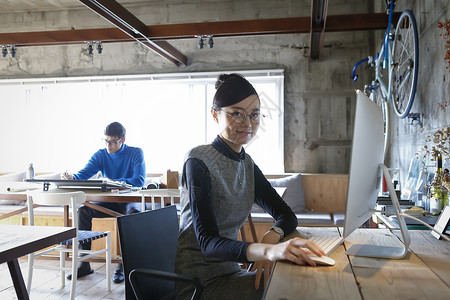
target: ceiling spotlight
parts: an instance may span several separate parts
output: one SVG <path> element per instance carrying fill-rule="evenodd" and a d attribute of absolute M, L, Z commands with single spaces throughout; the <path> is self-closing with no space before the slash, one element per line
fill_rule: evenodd
<path fill-rule="evenodd" d="M 6 57 L 8 52 L 7 50 L 7 46 L 3 45 L 2 48 L 2 57 Z"/>
<path fill-rule="evenodd" d="M 213 37 L 212 35 L 210 36 L 209 37 L 208 44 L 209 48 L 213 48 L 214 44 Z"/>
<path fill-rule="evenodd" d="M 11 46 L 10 53 L 11 57 L 15 57 L 16 55 L 16 51 L 15 46 Z"/>
<path fill-rule="evenodd" d="M 199 49 L 203 49 L 204 47 L 204 43 L 203 36 L 199 36 L 198 47 Z"/>
<path fill-rule="evenodd" d="M 102 43 L 103 42 L 97 42 L 97 48 L 96 46 L 98 54 L 101 54 L 103 50 Z"/>
<path fill-rule="evenodd" d="M 203 49 L 205 45 L 205 39 L 208 39 L 208 46 L 209 48 L 213 48 L 214 46 L 213 35 L 199 35 L 194 37 L 198 38 L 198 47 L 199 49 Z"/>
<path fill-rule="evenodd" d="M 91 42 L 89 42 L 88 45 L 87 52 L 89 55 L 93 54 L 93 46 Z"/>

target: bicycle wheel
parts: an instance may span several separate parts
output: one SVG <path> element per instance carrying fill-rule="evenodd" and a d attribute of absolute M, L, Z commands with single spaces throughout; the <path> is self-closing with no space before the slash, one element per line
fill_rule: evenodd
<path fill-rule="evenodd" d="M 391 59 L 392 71 L 390 79 L 392 99 L 394 109 L 399 118 L 405 118 L 409 113 L 413 103 L 416 89 L 419 60 L 419 55 L 418 36 L 416 22 L 413 13 L 407 10 L 402 13 L 397 24 L 392 45 Z"/>

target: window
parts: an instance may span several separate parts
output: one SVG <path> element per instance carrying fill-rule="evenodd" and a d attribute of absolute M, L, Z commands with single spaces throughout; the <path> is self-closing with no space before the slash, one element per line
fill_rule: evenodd
<path fill-rule="evenodd" d="M 102 138 L 105 126 L 114 121 L 121 122 L 127 130 L 126 144 L 143 148 L 148 173 L 161 173 L 168 169 L 181 171 L 184 157 L 187 151 L 194 146 L 211 142 L 217 134 L 217 128 L 210 115 L 210 110 L 215 89 L 214 84 L 219 72 L 74 78 L 11 80 L 0 80 L 0 125 L 4 133 L 2 146 L 0 150 L 0 173 L 25 170 L 29 163 L 33 163 L 37 172 L 60 172 L 66 170 L 76 172 L 84 166 L 93 153 L 104 146 Z M 254 140 L 245 149 L 265 173 L 284 172 L 283 143 L 283 70 L 238 71 L 253 83 L 260 96 L 262 113 L 266 115 Z"/>

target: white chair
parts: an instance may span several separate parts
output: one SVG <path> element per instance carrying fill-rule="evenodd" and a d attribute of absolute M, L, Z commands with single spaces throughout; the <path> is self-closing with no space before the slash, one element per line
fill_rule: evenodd
<path fill-rule="evenodd" d="M 159 197 L 161 201 L 161 208 L 165 207 L 164 199 L 165 197 L 169 197 L 171 201 L 171 205 L 175 205 L 175 201 L 174 198 L 180 197 L 180 190 L 178 189 L 147 189 L 145 190 L 140 190 L 139 192 L 141 195 L 141 207 L 142 211 L 146 211 L 145 201 L 145 197 L 151 197 L 152 207 L 151 209 L 154 210 L 158 207 L 156 207 L 155 198 Z"/>
<path fill-rule="evenodd" d="M 28 256 L 28 274 L 27 287 L 28 293 L 30 293 L 33 273 L 33 269 L 47 269 L 61 271 L 61 287 L 65 287 L 65 271 L 71 271 L 72 275 L 70 295 L 70 299 L 74 299 L 76 290 L 77 276 L 77 271 L 78 263 L 103 253 L 106 253 L 106 282 L 107 290 L 111 291 L 111 235 L 109 231 L 105 232 L 100 232 L 77 230 L 77 236 L 73 239 L 68 240 L 60 244 L 40 252 L 33 253 Z M 86 197 L 85 193 L 80 191 L 72 192 L 60 192 L 51 190 L 47 191 L 31 192 L 27 194 L 28 206 L 29 225 L 34 225 L 34 205 L 40 206 L 69 206 L 69 212 L 71 210 L 72 226 L 78 229 L 78 206 L 86 201 Z M 60 266 L 56 267 L 34 264 L 34 258 L 45 254 L 52 251 L 58 251 L 60 255 Z M 99 250 L 84 250 L 78 249 L 78 244 L 104 237 L 106 238 L 106 245 L 105 249 Z M 71 254 L 72 260 L 72 266 L 66 268 L 65 263 L 66 253 Z M 69 245 L 77 245 L 70 248 Z"/>

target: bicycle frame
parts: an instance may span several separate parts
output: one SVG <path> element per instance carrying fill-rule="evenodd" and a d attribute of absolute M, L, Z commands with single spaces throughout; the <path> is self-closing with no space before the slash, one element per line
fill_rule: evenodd
<path fill-rule="evenodd" d="M 389 41 L 392 34 L 391 31 L 392 18 L 394 11 L 395 5 L 395 1 L 391 0 L 388 5 L 389 15 L 389 22 L 385 34 L 384 40 L 379 53 L 377 53 L 375 57 L 369 57 L 360 61 L 354 66 L 352 74 L 353 80 L 355 82 L 359 76 L 355 75 L 356 70 L 360 64 L 367 61 L 370 67 L 375 67 L 375 79 L 370 86 L 368 86 L 369 97 L 372 101 L 376 102 L 376 94 L 379 86 L 381 89 L 381 96 L 383 100 L 388 103 L 392 103 L 391 85 L 386 86 L 386 85 L 383 79 L 382 69 L 388 69 L 388 83 L 391 82 L 393 66 L 390 62 L 392 61 L 392 53 Z"/>
<path fill-rule="evenodd" d="M 381 47 L 380 52 L 374 59 L 373 57 L 373 62 L 375 69 L 375 80 L 380 88 L 381 94 L 382 99 L 388 103 L 392 103 L 392 95 L 391 93 L 392 85 L 386 86 L 385 82 L 383 78 L 382 70 L 384 69 L 385 57 L 387 57 L 388 62 L 392 61 L 391 53 L 391 49 L 388 42 L 386 44 L 388 48 L 386 52 L 384 43 Z M 393 64 L 388 63 L 387 67 L 388 71 L 388 78 L 387 83 L 391 82 L 392 76 L 392 72 L 394 67 Z M 371 100 L 375 101 L 375 98 Z"/>

